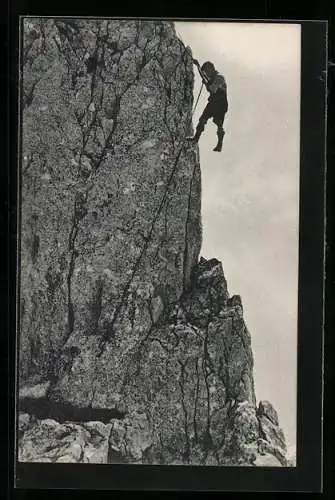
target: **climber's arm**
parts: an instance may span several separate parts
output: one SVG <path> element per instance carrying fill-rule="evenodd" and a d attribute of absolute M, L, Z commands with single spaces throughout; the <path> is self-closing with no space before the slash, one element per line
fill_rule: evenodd
<path fill-rule="evenodd" d="M 199 62 L 195 59 L 193 59 L 193 63 L 197 66 L 198 70 L 203 82 L 206 86 L 209 84 L 209 80 L 207 76 L 202 72 Z"/>

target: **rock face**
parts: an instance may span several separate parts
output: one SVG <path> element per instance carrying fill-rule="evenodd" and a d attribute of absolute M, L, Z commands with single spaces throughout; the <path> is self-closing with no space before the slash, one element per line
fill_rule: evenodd
<path fill-rule="evenodd" d="M 191 54 L 176 37 L 171 23 L 136 21 L 88 21 L 38 20 L 28 19 L 24 25 L 24 40 L 22 102 L 23 111 L 22 176 L 21 319 L 20 373 L 23 379 L 56 375 L 77 356 L 79 365 L 86 354 L 106 343 L 100 366 L 114 365 L 111 377 L 125 361 L 128 354 L 158 319 L 167 304 L 178 299 L 189 282 L 192 267 L 196 264 L 201 243 L 200 197 L 200 170 L 195 148 L 181 145 L 190 129 L 193 75 Z M 92 365 L 88 380 L 96 373 L 97 398 L 104 375 Z M 64 394 L 68 399 L 92 400 L 92 393 L 76 395 Z M 53 371 L 62 349 L 64 355 L 55 375 Z"/>
<path fill-rule="evenodd" d="M 251 338 L 243 319 L 243 310 L 240 296 L 229 297 L 221 261 L 198 259 L 201 246 L 201 184 L 197 147 L 183 140 L 192 130 L 193 77 L 192 54 L 177 38 L 172 23 L 159 21 L 27 20 L 24 29 L 23 94 L 21 294 L 20 327 L 20 380 L 19 461 L 44 461 L 216 465 L 286 465 L 284 436 L 275 410 L 268 401 L 256 405 Z"/>

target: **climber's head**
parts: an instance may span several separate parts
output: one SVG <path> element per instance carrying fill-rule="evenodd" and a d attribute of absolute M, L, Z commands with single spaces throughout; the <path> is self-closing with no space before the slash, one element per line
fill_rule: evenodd
<path fill-rule="evenodd" d="M 206 76 L 210 79 L 212 78 L 216 71 L 213 63 L 209 61 L 207 61 L 202 65 L 201 69 Z"/>

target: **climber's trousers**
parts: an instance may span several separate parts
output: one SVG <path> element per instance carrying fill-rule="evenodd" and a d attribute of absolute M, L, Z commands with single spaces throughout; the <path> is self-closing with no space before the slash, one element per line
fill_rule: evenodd
<path fill-rule="evenodd" d="M 214 123 L 217 125 L 217 131 L 218 141 L 222 142 L 224 134 L 223 125 L 224 120 L 226 112 L 222 107 L 217 105 L 216 101 L 209 101 L 202 114 L 199 119 L 198 124 L 196 128 L 195 139 L 199 140 L 201 134 L 204 130 L 206 124 L 209 119 L 212 118 Z"/>

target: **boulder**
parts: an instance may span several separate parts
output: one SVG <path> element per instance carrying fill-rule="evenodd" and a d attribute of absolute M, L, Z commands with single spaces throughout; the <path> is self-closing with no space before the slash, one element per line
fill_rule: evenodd
<path fill-rule="evenodd" d="M 83 463 L 107 463 L 108 451 L 108 440 L 111 427 L 111 424 L 104 424 L 100 422 L 89 422 L 80 424 L 76 424 L 69 422 L 62 424 L 52 419 L 34 420 L 28 427 L 26 426 L 22 437 L 19 441 L 18 454 L 18 460 L 21 462 L 60 462 Z M 24 417 L 20 415 L 20 421 L 22 426 Z"/>

